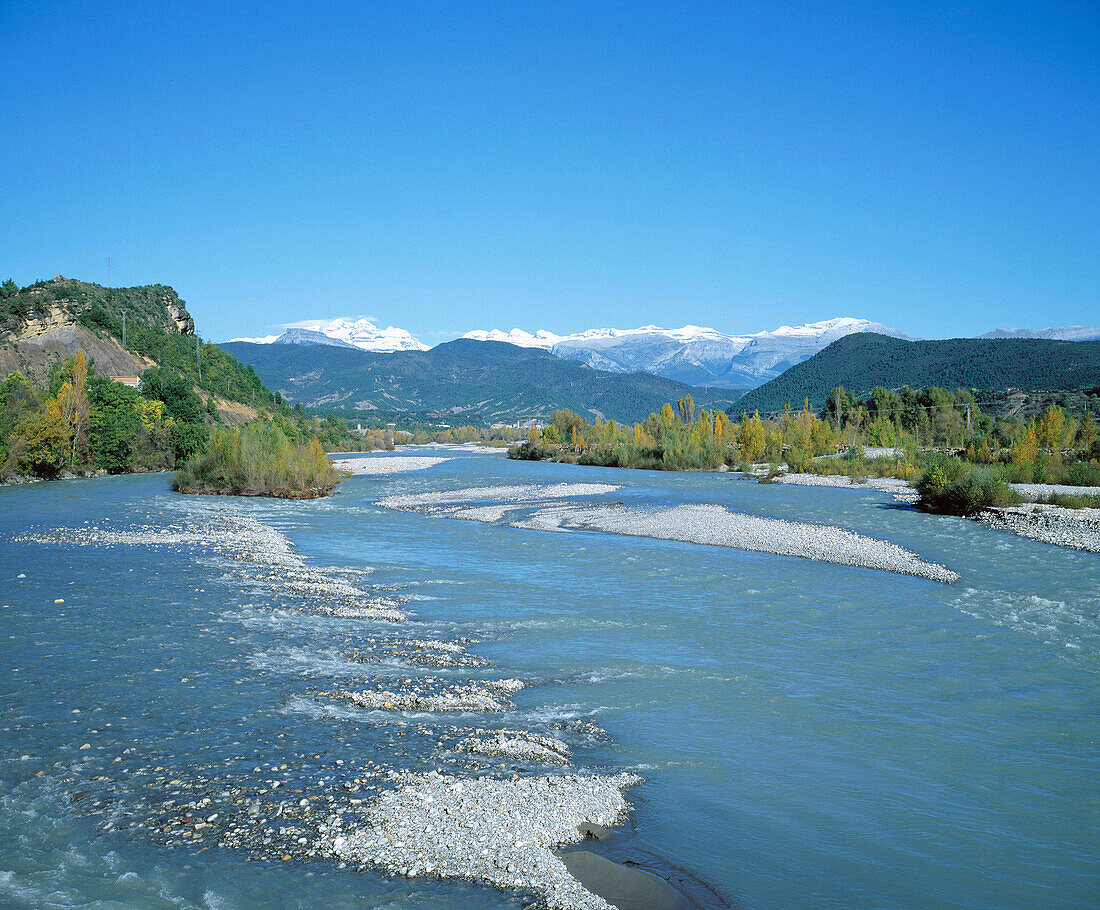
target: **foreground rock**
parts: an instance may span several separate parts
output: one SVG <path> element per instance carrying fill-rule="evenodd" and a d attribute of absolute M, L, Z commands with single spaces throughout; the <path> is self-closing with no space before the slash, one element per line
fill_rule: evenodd
<path fill-rule="evenodd" d="M 543 776 L 506 780 L 487 778 L 465 780 L 432 772 L 404 775 L 394 790 L 383 792 L 366 808 L 361 819 L 323 833 L 319 849 L 348 864 L 377 866 L 397 875 L 466 879 L 537 894 L 551 910 L 608 910 L 612 905 L 585 889 L 553 852 L 553 848 L 582 840 L 581 824 L 612 826 L 624 820 L 629 809 L 622 792 L 642 780 L 629 772 L 611 776 Z"/>

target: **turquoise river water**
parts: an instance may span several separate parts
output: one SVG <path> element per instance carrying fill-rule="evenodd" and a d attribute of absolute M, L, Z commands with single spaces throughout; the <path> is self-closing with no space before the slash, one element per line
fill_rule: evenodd
<path fill-rule="evenodd" d="M 241 847 L 163 836 L 162 803 L 189 780 L 218 777 L 218 787 L 248 787 L 281 765 L 289 788 L 314 796 L 339 785 L 339 767 L 464 770 L 432 729 L 497 725 L 554 734 L 570 744 L 574 766 L 596 772 L 636 771 L 645 781 L 627 792 L 633 815 L 619 836 L 591 848 L 681 882 L 701 908 L 1100 907 L 1100 556 L 1030 541 L 963 520 L 922 514 L 880 493 L 756 484 L 737 475 L 640 472 L 509 461 L 499 457 L 438 449 L 398 453 L 448 457 L 427 470 L 350 478 L 328 499 L 306 502 L 179 496 L 166 475 L 127 476 L 0 488 L 0 907 L 521 908 L 532 898 L 468 882 L 400 878 Z M 710 502 L 755 515 L 834 525 L 895 543 L 961 574 L 956 584 L 763 553 L 594 532 L 554 533 L 382 508 L 377 500 L 394 494 L 561 482 L 615 484 L 623 489 L 596 497 L 647 507 Z M 335 702 L 322 694 L 362 677 L 395 684 L 426 671 L 397 662 L 365 664 L 347 656 L 395 634 L 394 624 L 303 610 L 292 585 L 252 579 L 228 557 L 181 542 L 154 545 L 86 536 L 87 530 L 172 529 L 198 515 L 239 512 L 283 533 L 307 562 L 405 600 L 404 637 L 461 640 L 487 665 L 431 671 L 461 682 L 489 674 L 527 682 L 503 717 L 386 713 Z"/>

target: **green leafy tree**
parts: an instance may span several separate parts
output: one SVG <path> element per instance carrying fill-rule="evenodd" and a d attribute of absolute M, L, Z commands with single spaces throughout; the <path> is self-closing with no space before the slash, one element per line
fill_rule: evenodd
<path fill-rule="evenodd" d="M 133 469 L 135 445 L 142 431 L 140 395 L 136 390 L 104 377 L 94 376 L 90 382 L 91 402 L 91 429 L 96 442 L 95 460 L 99 465 L 110 473 L 125 473 Z"/>
<path fill-rule="evenodd" d="M 183 423 L 202 423 L 205 411 L 202 401 L 195 392 L 190 381 L 172 369 L 161 367 L 152 367 L 142 374 L 142 382 L 143 392 L 146 397 L 163 401 L 168 414 L 173 420 Z"/>

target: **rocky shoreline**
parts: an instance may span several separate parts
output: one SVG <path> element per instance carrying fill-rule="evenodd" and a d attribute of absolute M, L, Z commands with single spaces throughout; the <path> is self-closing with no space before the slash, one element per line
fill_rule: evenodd
<path fill-rule="evenodd" d="M 984 510 L 977 516 L 978 520 L 992 528 L 1010 531 L 1020 536 L 1059 546 L 1100 553 L 1100 509 L 1069 509 L 1035 503 L 1018 506 Z"/>
<path fill-rule="evenodd" d="M 1017 506 L 986 508 L 973 518 L 994 529 L 1008 531 L 1027 538 L 1054 545 L 1100 553 L 1100 509 L 1087 508 L 1075 509 L 1035 502 L 1030 502 Z M 892 494 L 897 501 L 915 503 L 920 495 L 907 481 L 893 478 L 871 478 L 863 483 L 856 483 L 843 475 L 782 474 L 768 482 L 808 486 L 822 486 L 863 490 L 875 490 Z M 1074 495 L 1094 495 L 1100 493 L 1100 488 L 1047 484 L 1020 484 L 1011 485 L 1022 497 L 1035 499 L 1055 493 Z"/>

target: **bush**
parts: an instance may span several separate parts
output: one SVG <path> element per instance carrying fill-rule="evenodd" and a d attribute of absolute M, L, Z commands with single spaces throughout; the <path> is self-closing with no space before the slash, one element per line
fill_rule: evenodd
<path fill-rule="evenodd" d="M 924 471 L 915 484 L 920 495 L 919 504 L 922 509 L 933 512 L 969 516 L 987 507 L 1012 505 L 1019 502 L 1020 498 L 999 473 L 989 467 L 975 466 L 955 456 L 935 455 L 928 460 Z"/>
<path fill-rule="evenodd" d="M 1076 486 L 1100 486 L 1100 463 L 1081 461 L 1077 461 L 1068 468 L 1062 480 L 1064 484 Z"/>
<path fill-rule="evenodd" d="M 312 498 L 329 493 L 340 479 L 316 438 L 301 444 L 293 442 L 274 424 L 257 421 L 243 428 L 228 428 L 215 430 L 206 455 L 190 460 L 176 475 L 175 488 L 184 493 L 218 493 L 295 498 Z"/>

